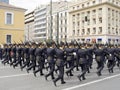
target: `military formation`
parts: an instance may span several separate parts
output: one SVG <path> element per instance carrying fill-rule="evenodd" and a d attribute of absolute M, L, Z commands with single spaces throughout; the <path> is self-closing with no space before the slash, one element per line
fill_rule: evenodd
<path fill-rule="evenodd" d="M 105 65 L 107 65 L 108 71 L 108 73 L 114 73 L 114 68 L 117 64 L 118 67 L 120 67 L 120 45 L 112 45 L 104 44 L 106 45 L 100 44 L 95 44 L 82 43 L 82 44 L 75 42 L 77 41 L 68 43 L 66 42 L 61 42 L 58 44 L 57 44 L 53 41 L 48 41 L 45 43 L 42 42 L 38 43 L 33 43 L 35 42 L 30 43 L 26 42 L 27 43 L 17 44 L 4 44 L 2 48 L 0 45 L 0 57 L 2 64 L 6 65 L 7 64 L 14 68 L 19 67 L 20 67 L 21 70 L 26 69 L 27 72 L 29 73 L 30 70 L 32 70 L 35 78 L 37 73 L 40 73 L 41 76 L 44 76 L 46 81 L 47 81 L 49 76 L 50 76 L 55 86 L 57 86 L 57 81 L 61 80 L 61 84 L 65 84 L 64 75 L 71 76 L 71 77 L 75 75 L 74 74 L 75 71 L 79 71 L 79 75 L 77 75 L 77 77 L 80 81 L 85 80 L 86 80 L 86 74 L 91 72 L 90 71 L 92 70 L 93 62 L 94 61 L 96 61 L 97 65 L 96 70 L 96 74 L 99 76 L 103 75 L 102 74 L 102 70 L 103 70 Z M 55 79 L 55 75 L 58 75 L 57 79 L 56 77 Z M 43 72 L 47 71 L 47 74 Z"/>

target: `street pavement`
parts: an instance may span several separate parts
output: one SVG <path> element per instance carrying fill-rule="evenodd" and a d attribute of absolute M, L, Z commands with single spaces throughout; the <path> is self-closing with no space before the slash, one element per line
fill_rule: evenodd
<path fill-rule="evenodd" d="M 120 90 L 120 84 L 119 86 L 120 80 L 120 71 L 118 67 L 116 67 L 114 68 L 114 72 L 113 74 L 109 74 L 107 69 L 106 66 L 102 72 L 102 76 L 98 77 L 96 73 L 96 62 L 94 62 L 93 67 L 93 69 L 89 70 L 92 72 L 88 74 L 87 72 L 86 76 L 86 80 L 82 81 L 79 81 L 77 77 L 78 74 L 82 72 L 74 70 L 74 72 L 73 70 L 74 76 L 70 77 L 67 77 L 65 73 L 65 78 L 66 84 L 62 85 L 59 80 L 57 83 L 57 87 L 55 87 L 51 79 L 51 77 L 48 77 L 48 81 L 46 81 L 44 76 L 40 76 L 38 72 L 36 77 L 35 78 L 31 70 L 30 73 L 27 73 L 25 69 L 22 72 L 19 67 L 14 68 L 9 66 L 10 65 L 4 65 L 0 63 L 0 90 Z M 45 69 L 44 73 L 47 73 Z M 55 74 L 55 77 L 57 77 L 57 74 Z"/>

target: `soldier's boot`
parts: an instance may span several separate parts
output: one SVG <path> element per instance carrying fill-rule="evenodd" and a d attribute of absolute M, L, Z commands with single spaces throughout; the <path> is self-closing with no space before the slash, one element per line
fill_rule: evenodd
<path fill-rule="evenodd" d="M 36 73 L 37 72 L 33 71 L 34 76 L 36 77 Z"/>
<path fill-rule="evenodd" d="M 40 70 L 40 76 L 43 76 L 44 75 L 42 70 Z"/>
<path fill-rule="evenodd" d="M 78 75 L 77 77 L 79 80 L 80 82 L 81 80 L 81 75 Z"/>
<path fill-rule="evenodd" d="M 74 76 L 72 73 L 72 71 L 70 71 L 70 76 Z"/>
<path fill-rule="evenodd" d="M 86 80 L 85 76 L 83 74 L 82 79 L 85 80 Z"/>
<path fill-rule="evenodd" d="M 65 84 L 67 82 L 64 81 L 64 77 L 61 77 L 61 84 Z"/>
<path fill-rule="evenodd" d="M 77 65 L 76 67 L 76 71 L 79 71 L 79 69 Z"/>
<path fill-rule="evenodd" d="M 69 71 L 66 71 L 66 74 L 69 78 Z"/>
<path fill-rule="evenodd" d="M 114 73 L 113 69 L 111 69 L 111 73 Z"/>
<path fill-rule="evenodd" d="M 97 71 L 99 72 L 96 72 L 98 76 L 101 76 L 102 75 L 101 72 Z"/>
<path fill-rule="evenodd" d="M 61 84 L 65 84 L 67 82 L 63 81 L 62 80 Z"/>
<path fill-rule="evenodd" d="M 53 80 L 54 86 L 58 86 L 56 84 L 56 79 Z"/>
<path fill-rule="evenodd" d="M 45 79 L 47 82 L 47 79 L 48 75 L 45 75 Z"/>

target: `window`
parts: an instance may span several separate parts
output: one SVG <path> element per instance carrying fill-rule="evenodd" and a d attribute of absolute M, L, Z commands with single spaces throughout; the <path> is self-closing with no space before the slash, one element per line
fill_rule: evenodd
<path fill-rule="evenodd" d="M 67 19 L 65 19 L 65 24 L 67 24 Z"/>
<path fill-rule="evenodd" d="M 13 13 L 11 13 L 7 12 L 5 15 L 5 24 L 13 24 Z"/>
<path fill-rule="evenodd" d="M 77 24 L 78 28 L 80 26 L 80 22 L 78 20 Z"/>
<path fill-rule="evenodd" d="M 102 34 L 102 27 L 99 27 L 99 29 L 98 34 Z"/>
<path fill-rule="evenodd" d="M 75 35 L 75 30 L 73 30 L 73 35 Z"/>
<path fill-rule="evenodd" d="M 93 28 L 93 34 L 96 34 L 96 28 Z"/>
<path fill-rule="evenodd" d="M 90 33 L 90 28 L 88 28 L 87 31 L 87 35 L 91 34 Z"/>
<path fill-rule="evenodd" d="M 80 34 L 84 35 L 85 33 L 85 29 L 82 29 L 82 33 Z"/>
<path fill-rule="evenodd" d="M 82 4 L 82 8 L 84 8 L 84 4 Z"/>
<path fill-rule="evenodd" d="M 95 4 L 95 1 L 93 1 L 93 4 Z"/>
<path fill-rule="evenodd" d="M 73 11 L 75 8 L 76 7 L 73 7 Z"/>
<path fill-rule="evenodd" d="M 96 19 L 93 19 L 93 24 L 96 24 Z"/>
<path fill-rule="evenodd" d="M 9 44 L 11 43 L 11 35 L 6 35 L 6 43 Z"/>
<path fill-rule="evenodd" d="M 75 15 L 72 16 L 73 21 L 75 21 Z"/>
<path fill-rule="evenodd" d="M 88 6 L 91 4 L 88 2 L 87 5 Z"/>
<path fill-rule="evenodd" d="M 79 36 L 79 30 L 77 30 L 77 36 Z"/>
<path fill-rule="evenodd" d="M 67 33 L 67 27 L 65 27 L 65 33 Z"/>
<path fill-rule="evenodd" d="M 102 18 L 99 18 L 99 23 L 102 23 Z"/>
<path fill-rule="evenodd" d="M 73 29 L 75 29 L 75 22 L 73 22 Z"/>

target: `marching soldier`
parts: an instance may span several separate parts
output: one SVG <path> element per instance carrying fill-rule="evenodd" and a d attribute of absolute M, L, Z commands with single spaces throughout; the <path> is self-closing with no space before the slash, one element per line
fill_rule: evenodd
<path fill-rule="evenodd" d="M 64 59 L 65 61 L 64 56 L 65 56 L 64 47 L 64 43 L 62 41 L 59 46 L 60 47 L 56 49 L 56 57 L 57 57 L 56 61 L 56 65 L 58 69 L 59 73 L 58 77 L 57 78 L 53 80 L 55 86 L 56 86 L 56 82 L 59 80 L 61 80 L 61 84 L 65 84 L 66 82 L 64 80 L 64 61 L 65 63 Z"/>
<path fill-rule="evenodd" d="M 16 63 L 13 64 L 13 68 L 14 68 L 19 64 L 21 68 L 22 66 L 22 49 L 21 44 L 18 44 L 16 50 Z"/>
<path fill-rule="evenodd" d="M 101 72 L 103 70 L 104 66 L 104 56 L 105 52 L 102 46 L 103 45 L 98 45 L 96 49 L 94 50 L 95 58 L 95 59 L 97 63 L 97 75 L 100 76 L 102 75 Z"/>
<path fill-rule="evenodd" d="M 3 55 L 3 59 L 2 63 L 5 65 L 6 62 L 8 62 L 8 45 L 6 44 L 4 44 Z"/>
<path fill-rule="evenodd" d="M 45 74 L 43 74 L 44 60 L 45 60 L 43 56 L 44 50 L 43 44 L 41 43 L 39 43 L 38 46 L 35 51 L 36 61 L 36 62 L 38 65 L 38 69 L 33 72 L 35 77 L 36 75 L 36 73 L 40 71 L 40 75 L 43 76 Z"/>
<path fill-rule="evenodd" d="M 112 45 L 108 47 L 107 50 L 107 57 L 108 61 L 107 65 L 109 72 L 109 73 L 113 73 L 113 69 L 115 65 L 115 61 L 116 63 L 115 58 L 115 49 L 113 45 Z"/>
<path fill-rule="evenodd" d="M 30 57 L 29 53 L 30 45 L 29 43 L 26 43 L 24 49 L 23 48 L 24 56 L 24 63 L 22 67 L 21 66 L 21 70 L 23 70 L 23 68 L 27 67 L 25 66 L 29 67 L 30 63 Z"/>
<path fill-rule="evenodd" d="M 66 72 L 67 76 L 73 76 L 72 71 L 74 67 L 74 56 L 73 51 L 74 53 L 74 47 L 73 43 L 69 43 L 68 48 L 65 48 L 66 55 L 66 59 L 69 66 L 68 70 Z"/>
<path fill-rule="evenodd" d="M 115 48 L 115 56 L 117 61 L 117 65 L 120 69 L 120 44 L 119 46 Z"/>
<path fill-rule="evenodd" d="M 29 74 L 29 69 L 30 71 L 33 67 L 33 73 L 35 71 L 36 65 L 35 52 L 36 48 L 36 44 L 34 43 L 32 43 L 32 45 L 29 50 L 30 60 L 30 64 L 28 68 L 26 69 Z"/>
<path fill-rule="evenodd" d="M 86 79 L 85 76 L 85 75 L 87 71 L 87 51 L 84 45 L 82 45 L 80 49 L 79 48 L 77 53 L 78 55 L 79 64 L 81 68 L 82 72 L 82 74 L 80 74 L 77 76 L 80 81 L 81 81 L 81 77 L 84 81 Z"/>
<path fill-rule="evenodd" d="M 74 59 L 75 63 L 74 61 L 76 69 L 78 72 L 79 70 L 79 62 L 77 53 L 79 48 L 79 47 L 76 43 L 74 46 Z"/>
<path fill-rule="evenodd" d="M 3 50 L 0 44 L 0 60 L 2 60 L 2 54 Z"/>
<path fill-rule="evenodd" d="M 55 62 L 54 58 L 55 54 L 55 42 L 51 41 L 49 42 L 47 42 L 47 47 L 48 47 L 46 51 L 47 57 L 47 61 L 49 65 L 50 69 L 49 73 L 45 75 L 45 79 L 47 80 L 47 77 L 51 75 L 52 81 L 54 78 L 54 74 L 55 66 Z"/>
<path fill-rule="evenodd" d="M 87 64 L 88 74 L 90 72 L 89 69 L 92 69 L 93 57 L 93 49 L 92 45 L 88 44 L 86 50 L 87 48 Z"/>
<path fill-rule="evenodd" d="M 16 44 L 13 44 L 13 46 L 11 50 L 11 51 L 12 63 L 11 61 L 10 66 L 14 64 L 15 62 L 16 64 Z"/>

